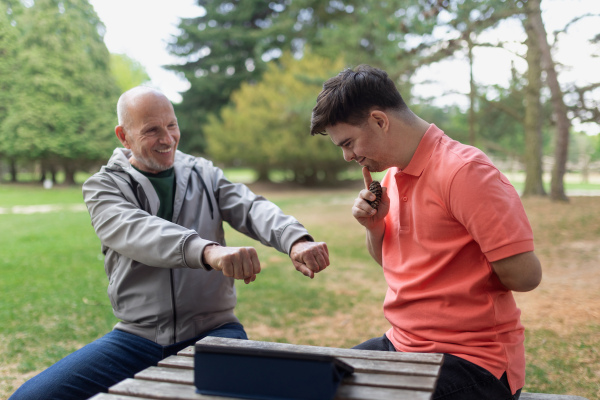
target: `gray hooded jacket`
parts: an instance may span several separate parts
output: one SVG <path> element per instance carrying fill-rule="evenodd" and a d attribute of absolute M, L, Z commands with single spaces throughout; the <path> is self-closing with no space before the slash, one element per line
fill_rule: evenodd
<path fill-rule="evenodd" d="M 236 294 L 233 280 L 203 264 L 202 254 L 206 244 L 225 244 L 223 221 L 227 221 L 233 228 L 266 245 L 288 254 L 294 242 L 303 237 L 311 238 L 305 228 L 293 217 L 285 215 L 277 206 L 252 192 L 245 185 L 232 183 L 226 179 L 222 171 L 206 159 L 194 157 L 177 151 L 174 165 L 176 184 L 172 223 L 158 217 L 159 199 L 150 181 L 129 164 L 130 150 L 117 148 L 106 166 L 84 183 L 83 194 L 95 231 L 101 242 L 105 260 L 105 269 L 109 280 L 108 293 L 115 316 L 121 320 L 114 328 L 138 335 L 162 345 L 167 345 L 194 337 L 206 331 L 227 323 L 238 321 L 233 312 L 236 302 Z"/>

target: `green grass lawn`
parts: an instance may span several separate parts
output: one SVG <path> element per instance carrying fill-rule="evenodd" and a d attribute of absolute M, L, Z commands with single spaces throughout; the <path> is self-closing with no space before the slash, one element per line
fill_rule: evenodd
<path fill-rule="evenodd" d="M 0 303 L 0 333 L 2 345 L 1 362 L 15 364 L 20 372 L 40 369 L 78 348 L 81 344 L 92 340 L 110 329 L 115 322 L 106 293 L 107 280 L 104 273 L 99 241 L 95 236 L 87 212 L 57 212 L 57 213 L 23 215 L 0 215 L 1 226 L 0 239 L 2 246 L 0 264 L 0 291 L 2 299 Z"/>
<path fill-rule="evenodd" d="M 41 370 L 78 348 L 109 331 L 116 323 L 106 293 L 107 284 L 99 242 L 92 228 L 87 211 L 58 210 L 50 213 L 20 214 L 0 213 L 0 346 L 0 399 L 14 392 L 23 375 Z M 296 216 L 318 240 L 327 242 L 330 252 L 331 266 L 311 280 L 296 272 L 287 256 L 258 244 L 227 227 L 228 245 L 256 245 L 263 269 L 253 284 L 236 283 L 239 299 L 236 312 L 252 339 L 326 346 L 349 347 L 384 333 L 388 326 L 382 315 L 381 307 L 386 287 L 380 268 L 366 253 L 363 229 L 351 218 L 350 211 L 356 189 L 316 190 L 275 191 L 266 195 L 286 212 Z M 600 355 L 600 325 L 591 320 L 574 333 L 565 334 L 548 329 L 527 330 L 527 391 L 575 394 L 593 399 L 600 397 Z M 17 205 L 56 204 L 83 204 L 80 188 L 56 187 L 51 190 L 29 185 L 0 185 L 0 210 Z M 578 230 L 577 241 L 598 241 L 597 218 L 573 216 L 574 221 L 565 222 L 570 229 Z M 546 239 L 541 236 L 540 254 L 546 254 Z M 545 210 L 541 218 L 552 213 Z"/>
<path fill-rule="evenodd" d="M 83 205 L 83 199 L 82 192 L 80 187 L 70 187 L 56 186 L 49 190 L 43 189 L 41 185 L 27 184 L 19 184 L 15 185 L 5 184 L 0 184 L 0 209 L 15 206 L 21 206 L 57 204 L 74 204 Z"/>

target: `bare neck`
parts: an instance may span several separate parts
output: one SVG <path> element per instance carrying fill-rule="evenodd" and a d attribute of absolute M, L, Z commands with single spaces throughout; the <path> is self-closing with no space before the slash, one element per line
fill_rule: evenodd
<path fill-rule="evenodd" d="M 396 153 L 396 166 L 400 169 L 406 168 L 410 162 L 421 140 L 431 125 L 409 110 L 408 110 L 392 118 L 392 132 L 393 142 L 392 147 Z"/>

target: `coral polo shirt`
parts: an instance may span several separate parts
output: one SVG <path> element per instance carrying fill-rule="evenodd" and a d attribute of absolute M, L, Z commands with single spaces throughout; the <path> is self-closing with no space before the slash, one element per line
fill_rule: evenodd
<path fill-rule="evenodd" d="M 465 359 L 484 368 L 499 378 L 506 372 L 513 393 L 525 384 L 524 331 L 512 292 L 503 286 L 493 271 L 490 262 L 533 250 L 533 234 L 518 194 L 508 180 L 479 149 L 452 140 L 432 124 L 422 139 L 410 163 L 404 170 L 390 168 L 383 180 L 391 201 L 382 248 L 384 273 L 388 286 L 383 313 L 392 326 L 386 335 L 398 351 L 448 353 Z"/>

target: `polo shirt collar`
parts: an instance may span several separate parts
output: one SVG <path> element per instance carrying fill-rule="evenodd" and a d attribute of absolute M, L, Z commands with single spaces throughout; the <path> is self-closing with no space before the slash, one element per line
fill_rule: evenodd
<path fill-rule="evenodd" d="M 443 134 L 443 131 L 433 124 L 431 124 L 423 136 L 408 166 L 404 170 L 398 171 L 403 173 L 419 177 L 425 168 L 431 156 L 436 145 L 439 141 Z"/>

